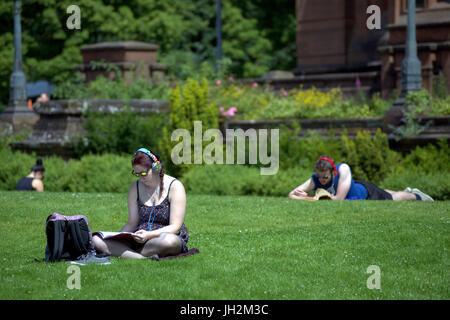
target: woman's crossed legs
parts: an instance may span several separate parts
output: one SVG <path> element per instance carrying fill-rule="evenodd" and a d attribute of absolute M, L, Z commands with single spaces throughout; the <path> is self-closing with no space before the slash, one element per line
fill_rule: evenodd
<path fill-rule="evenodd" d="M 135 242 L 135 246 L 133 245 L 134 240 L 128 240 L 124 241 L 120 240 L 104 240 L 97 236 L 92 237 L 95 250 L 100 253 L 105 253 L 116 257 L 136 259 L 142 259 L 150 257 L 155 254 L 161 257 L 177 254 L 181 252 L 182 245 L 181 240 L 177 235 L 170 233 L 162 233 L 157 237 L 149 240 L 140 246 Z"/>

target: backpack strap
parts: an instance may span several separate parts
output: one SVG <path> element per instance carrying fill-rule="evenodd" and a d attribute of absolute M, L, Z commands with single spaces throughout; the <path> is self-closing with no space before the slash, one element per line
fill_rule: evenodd
<path fill-rule="evenodd" d="M 63 252 L 65 236 L 65 222 L 60 220 L 53 222 L 54 229 L 53 236 L 54 234 L 52 256 L 50 256 L 50 261 L 59 261 L 61 258 Z"/>
<path fill-rule="evenodd" d="M 69 221 L 68 225 L 72 239 L 72 241 L 76 250 L 81 253 L 87 253 L 89 250 L 85 245 L 82 240 L 81 230 L 77 219 L 72 221 Z"/>

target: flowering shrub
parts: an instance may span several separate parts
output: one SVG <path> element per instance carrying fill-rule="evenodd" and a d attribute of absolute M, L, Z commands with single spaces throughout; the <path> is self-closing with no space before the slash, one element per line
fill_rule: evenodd
<path fill-rule="evenodd" d="M 349 118 L 382 116 L 391 104 L 391 102 L 382 100 L 378 94 L 373 95 L 371 99 L 363 99 L 360 103 L 352 99 L 344 99 L 341 90 L 336 88 L 325 92 L 315 88 L 307 89 L 300 87 L 298 89 L 274 91 L 270 86 L 258 86 L 255 82 L 251 85 L 241 85 L 237 84 L 232 81 L 216 81 L 216 85 L 211 88 L 211 96 L 217 107 L 226 110 L 232 107 L 236 107 L 237 111 L 235 115 L 235 119 L 250 120 L 260 120 L 294 118 Z"/>

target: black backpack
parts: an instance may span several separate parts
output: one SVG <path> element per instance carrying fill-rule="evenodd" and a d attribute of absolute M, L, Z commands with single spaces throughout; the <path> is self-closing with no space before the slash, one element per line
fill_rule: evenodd
<path fill-rule="evenodd" d="M 90 252 L 95 253 L 92 243 L 92 234 L 90 230 L 88 221 L 86 217 L 81 215 L 69 216 L 61 215 L 57 213 L 54 213 L 47 217 L 46 224 L 47 245 L 45 251 L 45 261 L 49 261 L 51 262 L 65 260 L 75 260 L 82 255 Z"/>

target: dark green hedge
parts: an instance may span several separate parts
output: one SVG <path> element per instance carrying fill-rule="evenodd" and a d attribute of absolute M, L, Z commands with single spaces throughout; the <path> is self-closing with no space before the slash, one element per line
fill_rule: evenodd
<path fill-rule="evenodd" d="M 320 154 L 327 153 L 334 156 L 337 163 L 346 162 L 350 164 L 355 178 L 363 178 L 385 188 L 393 190 L 402 190 L 407 187 L 418 188 L 436 199 L 445 200 L 450 199 L 450 152 L 446 140 L 441 140 L 437 146 L 430 145 L 417 148 L 407 156 L 403 158 L 397 153 L 387 148 L 381 134 L 371 139 L 365 133 L 361 133 L 357 139 L 350 141 L 344 136 L 340 141 L 323 138 L 298 140 L 298 144 L 291 142 L 291 147 L 280 146 L 280 169 L 276 175 L 262 176 L 257 165 L 250 166 L 240 165 L 195 165 L 180 178 L 184 183 L 188 193 L 204 194 L 285 196 L 294 188 L 304 182 L 313 172 L 313 162 Z M 126 193 L 130 184 L 136 179 L 130 174 L 132 153 L 126 155 L 108 154 L 99 155 L 86 155 L 77 160 L 64 161 L 57 157 L 42 157 L 46 168 L 45 191 L 94 192 L 117 192 Z M 9 150 L 4 140 L 0 145 L 0 190 L 14 190 L 18 180 L 29 173 L 36 160 L 36 156 Z M 290 161 L 286 160 L 290 154 Z"/>

